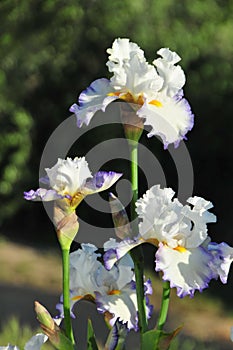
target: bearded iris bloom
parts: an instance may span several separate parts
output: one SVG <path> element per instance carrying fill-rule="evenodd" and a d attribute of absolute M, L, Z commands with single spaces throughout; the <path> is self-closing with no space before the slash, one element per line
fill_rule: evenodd
<path fill-rule="evenodd" d="M 218 244 L 212 242 L 208 236 L 207 223 L 216 222 L 216 216 L 208 211 L 212 206 L 211 202 L 205 200 L 199 197 L 192 197 L 187 200 L 188 204 L 183 206 L 177 199 L 173 199 L 174 193 L 172 189 L 168 188 L 161 189 L 158 185 L 148 190 L 136 203 L 136 211 L 139 217 L 139 234 L 134 240 L 130 239 L 126 239 L 119 243 L 112 239 L 104 245 L 108 250 L 105 256 L 105 264 L 108 269 L 112 268 L 113 264 L 132 248 L 146 242 L 155 245 L 158 249 L 155 255 L 155 270 L 163 273 L 163 280 L 170 282 L 170 286 L 177 288 L 177 296 L 182 297 L 188 295 L 192 297 L 196 289 L 201 291 L 208 286 L 209 281 L 219 277 L 223 283 L 226 283 L 230 265 L 233 259 L 233 249 L 224 243 Z"/>
<path fill-rule="evenodd" d="M 70 107 L 70 111 L 76 114 L 78 127 L 89 124 L 94 114 L 99 110 L 105 111 L 106 107 L 112 102 L 116 100 L 121 100 L 133 104 L 136 109 L 137 116 L 143 120 L 145 125 L 149 125 L 151 129 L 147 136 L 160 135 L 165 148 L 172 143 L 177 147 L 180 141 L 185 138 L 186 133 L 193 128 L 193 115 L 190 107 L 187 101 L 183 97 L 183 93 L 182 89 L 185 83 L 185 76 L 181 67 L 177 63 L 181 60 L 178 55 L 167 48 L 162 48 L 157 52 L 160 57 L 153 61 L 153 65 L 148 63 L 144 56 L 144 52 L 139 48 L 137 44 L 130 42 L 129 39 L 122 39 L 118 38 L 113 43 L 112 48 L 107 50 L 109 57 L 107 64 L 109 70 L 113 75 L 110 80 L 104 78 L 95 80 L 88 88 L 81 93 L 78 100 L 78 104 L 74 104 Z"/>
<path fill-rule="evenodd" d="M 113 326 L 118 321 L 122 322 L 129 329 L 133 329 L 137 330 L 137 302 L 135 284 L 134 280 L 133 265 L 131 258 L 127 255 L 109 272 L 98 259 L 101 255 L 96 252 L 97 248 L 91 244 L 82 244 L 82 248 L 70 254 L 70 291 L 71 311 L 76 303 L 83 299 L 91 301 L 96 303 L 97 309 L 100 312 L 108 315 L 110 325 Z M 145 284 L 146 294 L 152 294 L 151 286 L 149 280 Z M 60 315 L 63 316 L 63 305 L 62 302 L 57 305 L 57 309 L 60 311 Z M 151 308 L 148 304 L 148 317 L 150 316 Z M 75 316 L 72 311 L 73 318 Z"/>
<path fill-rule="evenodd" d="M 46 169 L 47 176 L 40 179 L 40 182 L 48 185 L 50 189 L 40 188 L 35 191 L 33 190 L 24 193 L 24 197 L 26 200 L 39 201 L 59 201 L 59 204 L 68 211 L 73 211 L 79 204 L 86 195 L 93 194 L 108 189 L 123 175 L 118 173 L 100 171 L 92 176 L 88 166 L 88 164 L 84 157 L 77 158 L 58 159 L 57 163 L 51 168 Z"/>

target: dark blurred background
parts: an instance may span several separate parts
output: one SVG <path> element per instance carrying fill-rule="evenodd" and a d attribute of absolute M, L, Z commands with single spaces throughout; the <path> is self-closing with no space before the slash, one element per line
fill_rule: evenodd
<path fill-rule="evenodd" d="M 38 182 L 40 158 L 47 140 L 55 128 L 66 118 L 70 116 L 69 106 L 75 102 L 79 93 L 95 79 L 109 76 L 106 64 L 107 58 L 106 49 L 110 47 L 115 37 L 128 37 L 145 51 L 145 55 L 150 63 L 156 56 L 156 51 L 161 47 L 167 47 L 176 51 L 182 58 L 181 65 L 186 74 L 185 96 L 190 101 L 195 117 L 195 127 L 188 135 L 187 145 L 193 164 L 195 178 L 194 193 L 214 202 L 214 212 L 218 218 L 217 224 L 211 225 L 211 236 L 216 242 L 226 241 L 233 246 L 233 235 L 231 222 L 233 189 L 232 183 L 233 93 L 233 1 L 221 0 L 190 1 L 186 0 L 177 1 L 173 0 L 154 1 L 150 0 L 116 0 L 112 1 L 96 0 L 83 1 L 73 0 L 49 0 L 45 1 L 19 0 L 1 0 L 0 5 L 0 134 L 0 185 L 1 207 L 0 213 L 1 235 L 9 239 L 30 244 L 57 245 L 56 238 L 51 224 L 41 204 L 29 203 L 23 199 L 23 191 L 38 187 Z M 161 143 L 155 138 L 148 141 L 144 134 L 141 140 L 156 153 L 156 157 L 160 160 L 167 178 L 168 185 L 176 189 L 176 173 L 168 152 L 163 150 Z M 98 127 L 95 134 L 88 135 L 70 154 L 82 156 L 94 145 L 104 138 L 124 136 L 121 129 L 109 126 L 102 130 Z M 107 163 L 103 168 L 123 171 L 128 176 L 125 164 L 118 162 L 117 169 Z M 80 215 L 89 215 L 85 203 L 80 206 Z M 143 174 L 141 180 L 143 192 Z"/>

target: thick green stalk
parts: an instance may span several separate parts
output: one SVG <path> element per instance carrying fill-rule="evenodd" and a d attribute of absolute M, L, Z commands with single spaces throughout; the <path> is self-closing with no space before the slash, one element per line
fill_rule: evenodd
<path fill-rule="evenodd" d="M 69 249 L 62 249 L 62 256 L 63 276 L 63 297 L 64 317 L 65 333 L 67 337 L 71 340 L 74 345 L 75 343 L 73 333 L 71 320 L 70 313 L 70 301 L 69 280 Z"/>
<path fill-rule="evenodd" d="M 157 324 L 157 330 L 162 331 L 166 321 L 169 306 L 170 294 L 170 282 L 168 281 L 164 281 L 163 284 L 163 290 L 161 306 L 160 313 Z"/>
<path fill-rule="evenodd" d="M 144 294 L 144 276 L 143 272 L 144 266 L 144 259 L 142 247 L 138 246 L 131 251 L 131 256 L 134 262 L 135 277 L 136 283 L 136 290 L 138 307 L 139 327 L 141 334 L 147 331 L 147 327 L 146 306 Z M 132 227 L 135 237 L 138 233 L 137 216 L 135 210 L 135 204 L 138 198 L 138 143 L 132 140 L 128 140 L 129 142 L 131 158 L 131 182 L 132 190 L 131 213 L 131 217 Z"/>

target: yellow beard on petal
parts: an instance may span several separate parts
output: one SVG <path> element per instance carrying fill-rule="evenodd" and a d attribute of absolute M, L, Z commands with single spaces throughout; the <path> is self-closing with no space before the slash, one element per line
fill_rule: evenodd
<path fill-rule="evenodd" d="M 74 301 L 78 301 L 82 299 L 90 301 L 95 301 L 95 300 L 94 296 L 90 294 L 87 294 L 83 296 L 81 294 L 81 296 L 79 295 L 72 297 L 73 302 Z"/>
<path fill-rule="evenodd" d="M 75 194 L 72 198 L 70 204 L 72 208 L 76 208 L 78 206 L 85 196 L 81 193 L 79 192 Z"/>
<path fill-rule="evenodd" d="M 181 253 L 182 253 L 186 252 L 186 248 L 181 246 L 176 246 L 178 247 L 172 248 L 175 250 Z"/>
<path fill-rule="evenodd" d="M 120 92 L 111 92 L 113 93 L 108 93 L 108 96 L 118 96 L 120 99 L 125 101 L 129 103 L 133 103 L 141 105 L 145 104 L 144 103 L 144 99 L 142 94 L 138 95 L 139 96 L 134 96 L 129 92 L 123 94 Z"/>
<path fill-rule="evenodd" d="M 163 106 L 161 102 L 157 100 L 152 100 L 148 103 L 151 104 L 157 107 L 162 107 Z"/>
<path fill-rule="evenodd" d="M 120 290 L 112 290 L 107 293 L 109 295 L 119 295 L 121 293 Z"/>

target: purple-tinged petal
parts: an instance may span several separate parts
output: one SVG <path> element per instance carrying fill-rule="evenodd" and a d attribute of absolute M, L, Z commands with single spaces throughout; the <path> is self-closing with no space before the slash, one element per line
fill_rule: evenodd
<path fill-rule="evenodd" d="M 107 341 L 105 345 L 105 349 L 112 350 L 116 349 L 117 346 L 120 341 L 120 344 L 125 343 L 126 338 L 128 331 L 127 327 L 123 324 L 117 320 L 115 324 L 113 326 L 109 334 Z"/>
<path fill-rule="evenodd" d="M 105 267 L 107 270 L 111 270 L 111 269 L 116 262 L 118 261 L 117 257 L 116 250 L 112 249 L 110 249 L 106 251 L 103 257 Z"/>
<path fill-rule="evenodd" d="M 39 180 L 39 182 L 49 186 L 50 185 L 50 181 L 48 176 L 43 176 L 45 177 L 41 177 Z"/>
<path fill-rule="evenodd" d="M 174 249 L 160 243 L 158 251 L 156 253 L 156 266 L 155 271 L 163 271 L 163 280 L 170 281 L 171 287 L 177 288 L 177 295 L 182 298 L 187 295 L 193 298 L 195 290 L 199 290 L 201 292 L 203 289 L 208 287 L 208 282 L 212 279 L 216 277 L 209 265 L 212 259 L 211 254 L 207 250 L 202 247 L 191 249 L 186 249 L 182 247 Z"/>
<path fill-rule="evenodd" d="M 214 273 L 216 273 L 216 277 L 218 277 L 219 276 L 222 283 L 226 284 L 231 264 L 233 260 L 233 248 L 231 247 L 227 244 L 223 242 L 219 244 L 215 243 L 216 242 L 212 242 L 208 244 L 208 251 L 212 254 L 213 258 L 210 263 L 210 267 L 211 267 Z"/>
<path fill-rule="evenodd" d="M 54 190 L 49 190 L 42 188 L 40 188 L 35 191 L 33 190 L 28 191 L 30 192 L 24 192 L 24 197 L 26 200 L 37 201 L 52 201 L 64 198 L 67 196 L 60 195 Z"/>
<path fill-rule="evenodd" d="M 80 127 L 85 123 L 87 125 L 89 124 L 93 116 L 96 112 L 100 110 L 105 111 L 107 105 L 111 103 L 113 100 L 118 99 L 118 96 L 112 95 L 108 95 L 114 93 L 114 88 L 110 84 L 110 80 L 103 78 L 102 79 L 98 79 L 92 82 L 90 86 L 80 94 L 78 102 L 79 102 L 79 105 L 75 104 L 72 105 L 69 110 L 76 115 L 77 119 L 77 126 Z"/>
<path fill-rule="evenodd" d="M 143 243 L 146 243 L 140 238 L 134 240 L 126 239 L 120 242 L 116 242 L 116 240 L 115 239 L 111 239 L 104 244 L 104 248 L 106 252 L 104 256 L 104 261 L 106 269 L 110 270 L 113 266 L 115 262 L 116 262 L 128 253 L 130 250 Z"/>
<path fill-rule="evenodd" d="M 105 190 L 111 187 L 123 174 L 114 172 L 107 172 L 101 171 L 96 173 L 93 177 L 87 180 L 82 191 L 85 195 L 100 192 Z"/>

